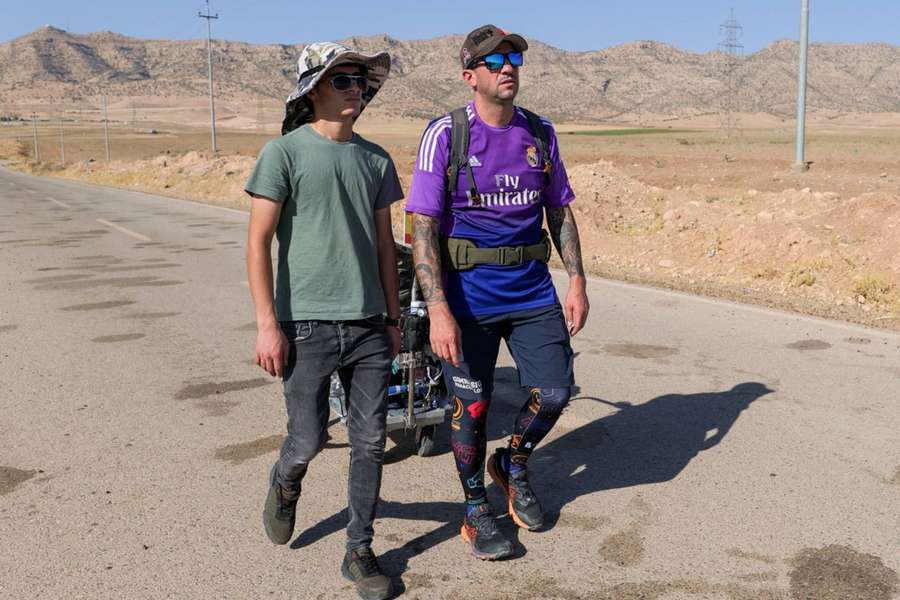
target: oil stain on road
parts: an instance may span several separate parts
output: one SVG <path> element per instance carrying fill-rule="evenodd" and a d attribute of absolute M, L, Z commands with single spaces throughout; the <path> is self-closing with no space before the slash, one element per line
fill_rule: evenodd
<path fill-rule="evenodd" d="M 604 516 L 590 516 L 577 514 L 567 510 L 567 511 L 560 513 L 556 519 L 556 526 L 568 527 L 595 534 L 600 530 L 609 526 L 611 522 L 611 518 Z"/>
<path fill-rule="evenodd" d="M 632 567 L 639 563 L 644 553 L 643 539 L 637 525 L 633 525 L 625 530 L 607 537 L 602 543 L 599 550 L 600 556 L 605 560 L 621 567 Z"/>
<path fill-rule="evenodd" d="M 92 273 L 77 273 L 75 274 L 71 274 L 48 276 L 26 280 L 23 282 L 31 284 L 46 284 L 58 282 L 66 282 L 84 280 L 88 279 L 94 276 Z"/>
<path fill-rule="evenodd" d="M 660 359 L 678 354 L 678 349 L 670 347 L 653 345 L 630 343 L 616 343 L 612 344 L 604 344 L 603 349 L 607 354 L 618 357 L 641 359 Z M 588 351 L 593 354 L 594 352 Z"/>
<path fill-rule="evenodd" d="M 137 301 L 129 300 L 115 300 L 109 301 L 79 304 L 62 307 L 59 310 L 66 311 L 81 311 L 102 310 L 135 304 Z"/>
<path fill-rule="evenodd" d="M 186 386 L 177 392 L 175 396 L 175 400 L 190 400 L 201 399 L 213 395 L 246 390 L 261 387 L 272 384 L 276 381 L 263 378 L 252 378 L 254 379 L 220 382 L 214 382 L 190 385 Z"/>
<path fill-rule="evenodd" d="M 85 279 L 74 281 L 64 281 L 38 284 L 35 289 L 40 290 L 72 290 L 89 289 L 95 287 L 107 286 L 118 287 L 147 287 L 177 285 L 185 283 L 181 281 L 167 280 L 162 280 L 158 277 L 150 276 L 145 276 L 141 277 L 128 277 L 97 279 Z"/>
<path fill-rule="evenodd" d="M 519 579 L 506 587 L 504 591 L 480 596 L 485 600 L 508 600 L 512 598 L 535 600 L 546 598 L 557 598 L 567 600 L 578 600 L 586 598 L 593 600 L 667 600 L 671 598 L 703 597 L 728 598 L 728 600 L 784 600 L 784 594 L 777 589 L 761 587 L 711 583 L 703 580 L 681 579 L 670 581 L 657 581 L 631 582 L 616 584 L 594 584 L 586 596 L 584 589 L 573 589 L 565 587 L 557 578 L 540 575 L 531 575 Z"/>
<path fill-rule="evenodd" d="M 34 477 L 39 472 L 35 470 L 24 470 L 12 467 L 4 466 L 0 466 L 0 496 L 11 493 L 17 486 Z"/>
<path fill-rule="evenodd" d="M 206 400 L 196 403 L 196 406 L 203 411 L 201 416 L 208 417 L 222 417 L 228 415 L 234 407 L 238 406 L 239 403 L 235 401 L 221 400 Z"/>
<path fill-rule="evenodd" d="M 870 554 L 861 553 L 848 546 L 830 545 L 820 548 L 808 548 L 803 550 L 791 561 L 794 567 L 790 575 L 790 586 L 792 598 L 799 600 L 890 600 L 900 585 L 897 573 L 885 566 L 881 558 Z"/>
<path fill-rule="evenodd" d="M 284 435 L 277 434 L 265 437 L 252 441 L 227 445 L 217 449 L 214 456 L 217 459 L 230 462 L 232 464 L 237 464 L 274 452 L 280 448 L 284 440 Z"/>
<path fill-rule="evenodd" d="M 779 561 L 775 558 L 763 554 L 744 551 L 738 548 L 731 548 L 725 553 L 728 555 L 737 558 L 756 561 L 766 564 L 773 564 Z"/>
<path fill-rule="evenodd" d="M 803 340 L 792 343 L 786 345 L 786 348 L 803 351 L 818 350 L 824 350 L 832 347 L 830 344 L 821 340 L 811 339 L 809 340 Z"/>
<path fill-rule="evenodd" d="M 134 340 L 143 338 L 146 334 L 138 333 L 131 333 L 127 334 L 121 334 L 102 336 L 96 337 L 91 339 L 92 342 L 101 343 L 115 343 Z"/>
<path fill-rule="evenodd" d="M 144 312 L 142 313 L 136 313 L 128 315 L 128 317 L 134 320 L 156 319 L 173 317 L 182 314 L 179 312 Z"/>

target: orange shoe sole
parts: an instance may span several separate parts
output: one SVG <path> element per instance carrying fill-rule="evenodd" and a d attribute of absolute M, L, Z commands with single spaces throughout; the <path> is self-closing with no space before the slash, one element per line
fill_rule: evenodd
<path fill-rule="evenodd" d="M 488 553 L 480 552 L 475 548 L 474 539 L 469 533 L 467 526 L 464 524 L 461 528 L 461 539 L 468 545 L 472 555 L 481 560 L 485 560 L 490 561 L 502 559 L 512 555 L 512 552 Z"/>
<path fill-rule="evenodd" d="M 500 472 L 495 459 L 496 454 L 492 454 L 488 459 L 487 464 L 487 470 L 494 481 L 504 492 L 507 496 L 508 500 L 508 512 L 511 518 L 518 527 L 530 531 L 534 531 L 540 528 L 543 524 L 535 526 L 529 526 L 520 519 L 513 508 L 513 498 L 510 493 L 508 479 Z"/>

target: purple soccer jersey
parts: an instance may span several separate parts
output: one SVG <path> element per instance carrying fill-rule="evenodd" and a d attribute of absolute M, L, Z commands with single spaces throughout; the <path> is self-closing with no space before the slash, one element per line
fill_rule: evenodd
<path fill-rule="evenodd" d="M 549 183 L 543 172 L 543 162 L 525 116 L 517 107 L 510 125 L 500 128 L 486 125 L 477 114 L 474 102 L 465 107 L 469 121 L 470 137 L 468 153 L 478 192 L 478 198 L 468 198 L 469 183 L 464 170 L 459 171 L 456 192 L 448 199 L 445 187 L 445 175 L 449 161 L 451 121 L 450 115 L 431 121 L 421 140 L 406 211 L 441 219 L 440 235 L 471 240 L 477 247 L 522 246 L 540 242 L 544 208 L 565 206 L 575 199 L 560 157 L 555 132 L 548 121 L 542 120 L 548 132 L 552 169 Z M 558 302 L 546 263 L 530 261 L 520 266 L 479 265 L 469 271 L 445 271 L 444 287 L 451 310 L 457 317 L 494 314 L 547 306 Z"/>

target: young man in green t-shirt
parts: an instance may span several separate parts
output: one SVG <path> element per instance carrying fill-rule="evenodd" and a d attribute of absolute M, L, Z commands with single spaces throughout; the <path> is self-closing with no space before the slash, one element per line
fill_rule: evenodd
<path fill-rule="evenodd" d="M 330 374 L 337 371 L 347 392 L 349 437 L 351 446 L 348 492 L 347 550 L 342 566 L 343 575 L 354 582 L 362 598 L 381 599 L 391 595 L 391 581 L 383 574 L 370 547 L 381 480 L 386 428 L 386 394 L 391 362 L 400 346 L 398 277 L 389 206 L 403 196 L 393 162 L 382 148 L 353 133 L 354 122 L 386 78 L 391 64 L 387 52 L 367 57 L 337 44 L 319 43 L 306 46 L 298 62 L 298 86 L 288 99 L 281 137 L 266 144 L 245 189 L 252 197 L 247 254 L 250 290 L 256 307 L 257 329 L 256 362 L 271 375 L 282 377 L 288 416 L 288 435 L 271 470 L 263 515 L 266 532 L 273 543 L 286 544 L 293 535 L 296 507 L 307 466 L 327 440 Z M 279 242 L 274 296 L 271 251 L 273 234 Z"/>

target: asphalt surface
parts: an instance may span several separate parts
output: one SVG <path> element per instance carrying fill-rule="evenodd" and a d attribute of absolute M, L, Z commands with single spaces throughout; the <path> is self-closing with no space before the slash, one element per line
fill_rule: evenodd
<path fill-rule="evenodd" d="M 517 557 L 493 564 L 470 557 L 459 537 L 461 494 L 443 429 L 440 455 L 424 459 L 410 454 L 409 440 L 389 441 L 375 547 L 403 598 L 598 598 L 670 600 L 784 598 L 888 600 L 900 590 L 900 337 L 893 333 L 596 279 L 588 283 L 592 310 L 587 328 L 574 340 L 578 395 L 532 460 L 533 481 L 549 517 L 544 532 L 519 532 L 506 515 L 500 527 L 516 540 Z M 268 543 L 260 523 L 266 476 L 282 438 L 285 420 L 280 386 L 252 363 L 255 331 L 243 260 L 247 214 L 163 197 L 27 176 L 0 170 L 0 598 L 353 598 L 355 592 L 340 576 L 348 454 L 345 429 L 337 423 L 305 482 L 295 539 L 282 548 Z M 490 418 L 489 449 L 504 442 L 523 395 L 505 353 Z M 504 513 L 501 493 L 491 485 L 489 496 L 498 513 Z"/>

